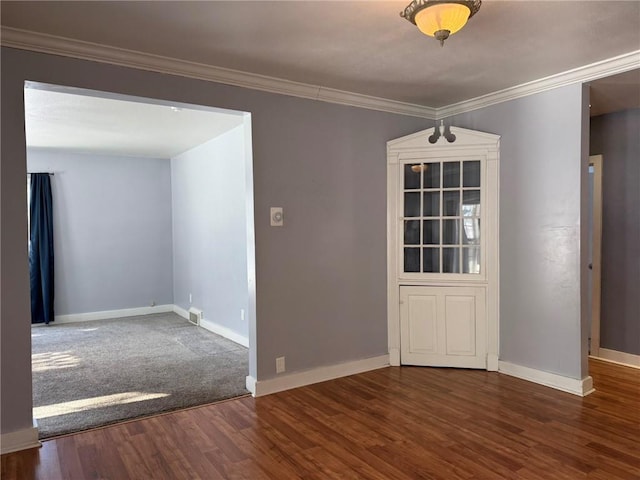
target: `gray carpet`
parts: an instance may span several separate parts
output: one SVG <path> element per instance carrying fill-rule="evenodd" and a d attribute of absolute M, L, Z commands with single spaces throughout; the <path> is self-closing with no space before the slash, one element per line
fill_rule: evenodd
<path fill-rule="evenodd" d="M 205 404 L 245 394 L 245 378 L 248 372 L 248 352 L 246 348 L 194 325 L 173 313 L 167 313 L 117 319 L 32 327 L 33 383 L 34 416 L 38 421 L 40 438 L 47 438 L 161 412 Z"/>

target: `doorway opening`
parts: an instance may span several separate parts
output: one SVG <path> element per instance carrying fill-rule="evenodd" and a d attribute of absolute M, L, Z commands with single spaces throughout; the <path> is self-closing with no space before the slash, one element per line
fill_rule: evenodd
<path fill-rule="evenodd" d="M 25 82 L 25 111 L 28 172 L 52 173 L 55 268 L 55 321 L 32 326 L 34 411 L 43 438 L 139 416 L 207 403 L 247 393 L 245 386 L 250 351 L 249 332 L 255 321 L 255 259 L 251 125 L 250 113 L 37 83 Z M 189 322 L 190 311 L 198 312 L 196 326 Z M 116 412 L 114 417 L 102 415 L 110 407 Z"/>
<path fill-rule="evenodd" d="M 589 217 L 589 275 L 588 279 L 589 291 L 589 305 L 591 306 L 589 346 L 589 356 L 599 357 L 600 342 L 601 286 L 601 272 L 602 268 L 601 261 L 602 223 L 602 154 L 589 157 L 589 203 L 588 207 Z"/>

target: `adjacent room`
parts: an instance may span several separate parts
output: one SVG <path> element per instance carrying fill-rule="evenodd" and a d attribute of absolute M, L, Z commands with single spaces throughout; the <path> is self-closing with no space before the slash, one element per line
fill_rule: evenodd
<path fill-rule="evenodd" d="M 247 213 L 246 173 L 249 115 L 239 112 L 162 104 L 144 99 L 31 83 L 25 89 L 31 279 L 34 416 L 39 423 L 41 439 L 116 422 L 247 394 L 244 381 L 248 371 L 248 257 L 247 230 L 253 224 Z"/>
<path fill-rule="evenodd" d="M 589 300 L 591 307 L 590 356 L 640 368 L 640 302 L 637 297 L 640 286 L 640 263 L 631 259 L 640 259 L 640 243 L 636 241 L 640 232 L 640 215 L 635 213 L 640 200 L 640 190 L 637 185 L 640 178 L 640 98 L 640 69 L 630 71 L 597 80 L 590 84 L 589 223 L 589 278 L 584 287 L 590 292 Z"/>

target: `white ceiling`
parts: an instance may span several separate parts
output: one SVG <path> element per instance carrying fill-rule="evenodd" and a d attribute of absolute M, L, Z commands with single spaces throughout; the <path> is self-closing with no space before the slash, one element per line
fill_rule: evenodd
<path fill-rule="evenodd" d="M 464 29 L 447 40 L 443 49 L 435 40 L 420 33 L 417 28 L 398 15 L 409 1 L 274 1 L 142 2 L 135 1 L 43 2 L 18 2 L 3 0 L 0 4 L 2 25 L 168 57 L 222 67 L 430 107 L 441 107 L 518 85 L 640 49 L 640 1 L 526 1 L 522 0 L 498 1 L 484 0 L 481 8 Z"/>
<path fill-rule="evenodd" d="M 214 111 L 145 103 L 140 100 L 126 100 L 32 88 L 25 88 L 25 117 L 27 146 L 79 152 L 159 158 L 171 158 L 205 142 L 241 124 L 243 120 L 242 113 L 225 113 Z"/>
<path fill-rule="evenodd" d="M 410 1 L 159 1 L 0 1 L 0 19 L 3 26 L 140 52 L 294 81 L 433 108 L 447 106 L 628 53 L 640 50 L 640 1 L 571 1 L 483 0 L 482 7 L 463 30 L 449 38 L 443 47 L 398 15 Z M 26 98 L 28 145 L 98 153 L 169 158 L 240 124 L 242 116 L 184 108 L 176 113 L 165 105 L 146 105 L 138 101 L 118 100 L 62 92 L 27 89 Z M 640 108 L 640 74 L 638 70 L 591 82 L 592 116 L 624 108 Z"/>

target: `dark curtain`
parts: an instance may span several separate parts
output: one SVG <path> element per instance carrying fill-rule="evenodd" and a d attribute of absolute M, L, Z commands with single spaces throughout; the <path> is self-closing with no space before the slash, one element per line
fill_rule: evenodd
<path fill-rule="evenodd" d="M 36 173 L 31 175 L 30 192 L 30 225 L 29 258 L 31 300 L 31 323 L 48 323 L 54 320 L 54 255 L 53 232 L 52 195 L 49 173 Z"/>

